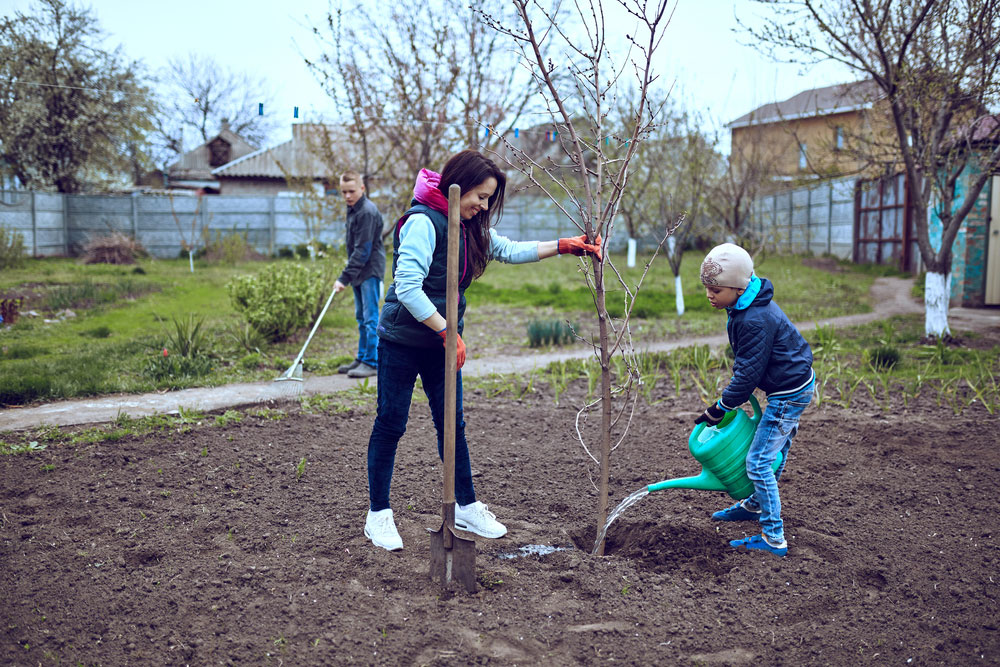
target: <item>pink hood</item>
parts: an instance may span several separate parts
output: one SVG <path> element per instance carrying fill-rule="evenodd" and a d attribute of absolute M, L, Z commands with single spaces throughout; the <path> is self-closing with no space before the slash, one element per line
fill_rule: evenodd
<path fill-rule="evenodd" d="M 440 174 L 425 168 L 419 171 L 413 192 L 414 197 L 418 202 L 447 215 L 448 211 L 448 201 L 438 188 L 440 181 Z"/>

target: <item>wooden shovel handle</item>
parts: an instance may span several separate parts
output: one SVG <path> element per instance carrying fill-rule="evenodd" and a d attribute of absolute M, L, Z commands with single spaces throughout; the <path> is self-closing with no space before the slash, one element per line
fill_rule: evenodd
<path fill-rule="evenodd" d="M 448 228 L 446 306 L 445 375 L 444 418 L 444 473 L 443 502 L 445 506 L 453 506 L 455 499 L 455 456 L 457 375 L 458 271 L 460 228 L 459 212 L 461 193 L 460 185 L 453 184 L 449 187 L 448 200 Z M 446 527 L 454 526 L 454 511 L 444 515 Z"/>

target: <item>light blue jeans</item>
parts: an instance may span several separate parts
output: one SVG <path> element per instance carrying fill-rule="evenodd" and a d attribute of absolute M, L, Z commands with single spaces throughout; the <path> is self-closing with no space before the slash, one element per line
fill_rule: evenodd
<path fill-rule="evenodd" d="M 355 313 L 358 324 L 359 337 L 358 348 L 356 359 L 372 367 L 378 367 L 377 347 L 378 343 L 376 332 L 379 316 L 379 304 L 381 281 L 378 277 L 373 276 L 365 280 L 358 286 L 353 287 L 355 302 Z"/>
<path fill-rule="evenodd" d="M 815 382 L 796 393 L 769 398 L 746 458 L 746 468 L 748 476 L 755 488 L 754 493 L 744 502 L 748 509 L 761 509 L 760 521 L 763 535 L 771 544 L 781 544 L 785 540 L 781 515 L 781 505 L 777 483 L 786 465 L 791 442 L 797 432 L 800 416 L 811 401 Z M 771 470 L 779 451 L 782 457 L 781 463 L 777 470 Z"/>

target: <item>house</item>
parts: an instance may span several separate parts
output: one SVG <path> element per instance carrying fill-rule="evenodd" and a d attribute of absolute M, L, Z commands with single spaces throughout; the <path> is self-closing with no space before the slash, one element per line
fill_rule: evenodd
<path fill-rule="evenodd" d="M 167 186 L 176 189 L 190 189 L 219 194 L 219 181 L 212 175 L 212 170 L 256 151 L 257 147 L 252 145 L 230 129 L 229 120 L 223 119 L 219 133 L 196 148 L 181 155 L 177 162 L 170 165 L 167 170 Z"/>
<path fill-rule="evenodd" d="M 807 181 L 858 172 L 864 168 L 866 162 L 852 146 L 863 139 L 869 151 L 873 137 L 882 136 L 891 141 L 890 128 L 880 102 L 885 98 L 876 84 L 870 79 L 807 90 L 783 101 L 767 104 L 751 111 L 728 124 L 731 134 L 731 155 L 734 161 L 753 161 L 759 166 L 764 165 L 772 180 L 786 183 Z"/>
<path fill-rule="evenodd" d="M 288 192 L 310 186 L 325 192 L 335 187 L 339 173 L 334 165 L 333 155 L 344 140 L 333 126 L 309 123 L 298 123 L 292 125 L 292 138 L 277 145 L 250 152 L 218 166 L 211 170 L 211 177 L 218 182 L 221 194 L 227 195 L 258 194 L 270 195 Z"/>

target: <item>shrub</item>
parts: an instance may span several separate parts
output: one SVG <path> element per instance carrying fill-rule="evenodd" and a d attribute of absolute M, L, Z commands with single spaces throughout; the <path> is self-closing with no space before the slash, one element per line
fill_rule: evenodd
<path fill-rule="evenodd" d="M 866 350 L 866 357 L 872 368 L 878 371 L 891 369 L 900 361 L 900 352 L 896 347 L 889 345 L 884 345 Z"/>
<path fill-rule="evenodd" d="M 172 317 L 173 331 L 167 330 L 166 335 L 168 353 L 176 353 L 183 357 L 192 358 L 207 356 L 211 346 L 205 331 L 202 329 L 204 318 L 200 318 L 191 313 L 185 318 L 178 319 L 177 317 Z"/>
<path fill-rule="evenodd" d="M 206 357 L 187 357 L 176 355 L 163 356 L 158 353 L 145 367 L 144 374 L 158 384 L 165 384 L 170 387 L 179 386 L 181 380 L 188 378 L 196 378 L 209 374 L 212 369 L 212 361 Z"/>
<path fill-rule="evenodd" d="M 16 268 L 22 265 L 25 259 L 25 250 L 23 234 L 15 230 L 9 230 L 4 227 L 0 227 L 0 269 Z"/>
<path fill-rule="evenodd" d="M 271 264 L 256 275 L 237 276 L 226 285 L 234 307 L 248 323 L 269 341 L 280 341 L 311 322 L 321 309 L 325 281 L 320 270 L 297 263 Z"/>
<path fill-rule="evenodd" d="M 573 342 L 574 338 L 573 330 L 567 322 L 555 319 L 553 320 L 532 320 L 528 325 L 527 330 L 530 347 L 538 347 L 549 344 L 556 345 L 568 344 Z"/>
<path fill-rule="evenodd" d="M 195 258 L 232 265 L 238 262 L 263 258 L 264 257 L 255 251 L 249 242 L 247 232 L 239 233 L 235 228 L 229 233 L 223 234 L 218 229 L 214 232 L 214 237 L 210 237 L 206 229 L 203 234 L 203 247 L 195 252 Z"/>
<path fill-rule="evenodd" d="M 137 257 L 147 257 L 148 253 L 138 241 L 120 232 L 115 232 L 107 236 L 92 238 L 83 245 L 83 263 L 88 264 L 101 263 L 118 265 L 129 264 L 135 264 Z"/>

